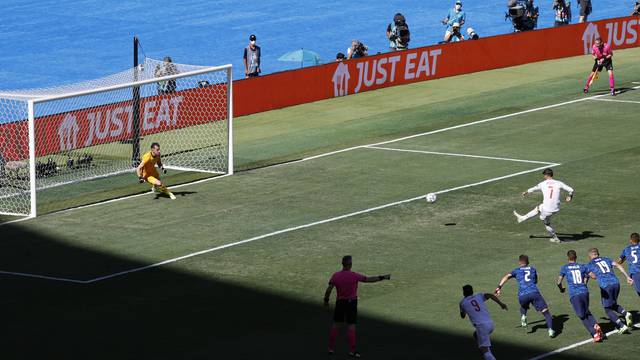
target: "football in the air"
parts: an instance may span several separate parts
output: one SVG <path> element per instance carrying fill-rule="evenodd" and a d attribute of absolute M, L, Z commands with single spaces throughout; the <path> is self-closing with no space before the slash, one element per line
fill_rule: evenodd
<path fill-rule="evenodd" d="M 431 203 L 436 201 L 437 197 L 438 196 L 434 193 L 430 193 L 426 195 L 426 201 Z"/>

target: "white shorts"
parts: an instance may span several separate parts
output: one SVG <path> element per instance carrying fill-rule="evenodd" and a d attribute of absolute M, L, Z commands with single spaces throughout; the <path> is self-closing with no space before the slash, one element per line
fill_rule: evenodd
<path fill-rule="evenodd" d="M 491 347 L 490 336 L 494 329 L 494 323 L 485 323 L 481 324 L 475 324 L 476 332 L 476 337 L 479 348 L 484 347 Z"/>
<path fill-rule="evenodd" d="M 546 210 L 543 206 L 543 204 L 538 205 L 539 215 L 540 220 L 544 221 L 546 220 L 550 220 L 551 217 L 556 214 L 559 210 L 555 211 L 550 211 Z"/>

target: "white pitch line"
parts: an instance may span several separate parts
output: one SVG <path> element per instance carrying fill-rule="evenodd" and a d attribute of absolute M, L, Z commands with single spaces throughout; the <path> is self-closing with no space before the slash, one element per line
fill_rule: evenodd
<path fill-rule="evenodd" d="M 0 271 L 0 274 L 16 276 L 23 277 L 35 278 L 54 281 L 65 282 L 77 283 L 82 284 L 86 284 L 87 282 L 88 281 L 79 280 L 64 278 L 49 276 L 41 275 L 26 273 L 14 272 L 4 271 Z"/>
<path fill-rule="evenodd" d="M 495 178 L 474 183 L 448 189 L 435 192 L 437 194 L 441 194 L 459 190 L 467 188 L 481 185 L 501 180 L 521 175 L 537 171 L 542 170 L 550 166 L 554 167 L 555 166 L 560 166 L 560 163 L 551 163 L 544 166 L 529 170 L 527 170 L 507 175 L 500 177 Z"/>
<path fill-rule="evenodd" d="M 562 348 L 557 349 L 529 359 L 530 360 L 537 360 L 549 357 L 550 356 L 558 354 L 568 350 L 570 350 L 586 344 L 593 343 L 593 338 L 592 340 L 591 338 L 586 340 L 572 344 Z M 613 330 L 605 334 L 608 337 L 618 332 L 616 331 L 618 330 Z"/>
<path fill-rule="evenodd" d="M 613 102 L 624 103 L 629 103 L 640 104 L 640 101 L 623 100 L 613 99 L 595 98 L 594 98 L 590 100 L 599 101 Z"/>
<path fill-rule="evenodd" d="M 506 161 L 519 162 L 523 163 L 544 164 L 551 165 L 554 163 L 547 162 L 528 160 L 508 158 L 487 156 L 465 154 L 453 153 L 439 152 L 416 150 L 406 149 L 392 148 L 372 146 L 367 146 L 366 148 L 383 150 L 403 152 L 416 153 L 434 155 L 438 155 L 458 157 L 462 157 L 493 160 Z"/>

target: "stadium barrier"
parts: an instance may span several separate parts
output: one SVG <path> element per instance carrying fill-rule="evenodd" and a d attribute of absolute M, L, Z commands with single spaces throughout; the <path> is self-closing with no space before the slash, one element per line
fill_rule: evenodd
<path fill-rule="evenodd" d="M 342 62 L 336 62 L 313 67 L 271 74 L 257 78 L 239 80 L 234 83 L 234 115 L 241 116 L 336 97 L 354 94 L 386 87 L 536 62 L 588 54 L 595 39 L 599 36 L 611 45 L 613 50 L 640 46 L 640 17 L 623 17 L 561 27 L 489 37 L 478 40 L 416 48 L 405 51 L 380 54 Z"/>

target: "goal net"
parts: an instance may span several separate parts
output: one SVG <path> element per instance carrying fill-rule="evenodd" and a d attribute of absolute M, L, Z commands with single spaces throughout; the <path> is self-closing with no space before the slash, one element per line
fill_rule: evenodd
<path fill-rule="evenodd" d="M 232 66 L 206 67 L 165 62 L 147 58 L 141 66 L 100 79 L 52 88 L 0 92 L 0 214 L 19 216 L 36 216 L 37 195 L 43 190 L 75 184 L 85 181 L 126 175 L 126 181 L 136 181 L 133 175 L 142 155 L 156 142 L 160 143 L 163 164 L 169 169 L 217 174 L 233 174 L 232 129 Z"/>

